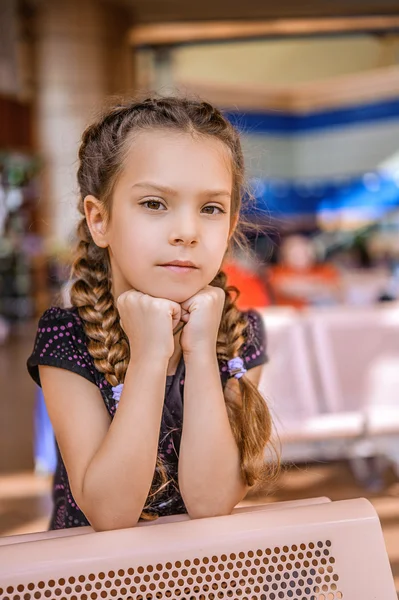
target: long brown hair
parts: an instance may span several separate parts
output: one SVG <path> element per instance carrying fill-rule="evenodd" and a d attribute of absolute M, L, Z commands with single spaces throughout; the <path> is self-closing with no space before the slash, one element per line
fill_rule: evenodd
<path fill-rule="evenodd" d="M 88 349 L 96 367 L 113 387 L 123 382 L 129 361 L 129 343 L 121 326 L 117 307 L 111 291 L 111 272 L 108 251 L 95 245 L 85 218 L 84 200 L 87 195 L 93 195 L 101 202 L 108 218 L 112 208 L 112 193 L 121 170 L 132 135 L 143 130 L 167 129 L 215 138 L 223 142 L 230 152 L 233 176 L 233 185 L 231 207 L 231 223 L 240 215 L 244 185 L 244 160 L 238 132 L 220 111 L 206 102 L 187 98 L 154 96 L 141 101 L 121 102 L 115 105 L 84 131 L 79 152 L 78 184 L 80 189 L 79 210 L 82 216 L 78 229 L 79 239 L 71 272 L 73 283 L 71 290 L 71 303 L 78 308 L 88 340 Z M 272 422 L 266 401 L 245 375 L 239 379 L 240 402 L 225 399 L 230 423 L 240 452 L 242 479 L 251 487 L 261 479 L 265 472 L 265 448 L 271 446 Z M 247 319 L 236 307 L 237 289 L 226 286 L 226 276 L 221 270 L 210 284 L 223 288 L 226 296 L 216 349 L 218 360 L 224 362 L 239 355 L 245 340 Z M 166 472 L 159 457 L 150 498 L 154 498 L 167 483 Z M 244 247 L 246 238 L 242 226 L 243 220 L 239 219 L 230 243 Z M 278 473 L 278 459 L 269 464 L 269 475 Z M 142 512 L 142 518 L 148 518 L 148 513 Z"/>

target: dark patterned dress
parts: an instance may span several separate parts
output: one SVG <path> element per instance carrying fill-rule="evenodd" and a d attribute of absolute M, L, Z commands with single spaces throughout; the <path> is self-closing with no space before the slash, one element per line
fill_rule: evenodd
<path fill-rule="evenodd" d="M 27 362 L 28 371 L 36 383 L 40 386 L 39 365 L 46 365 L 66 369 L 84 377 L 98 387 L 109 414 L 113 419 L 118 403 L 113 396 L 112 387 L 95 367 L 87 348 L 87 341 L 81 321 L 76 308 L 67 309 L 52 307 L 45 312 L 39 322 L 33 351 Z M 178 485 L 178 459 L 183 419 L 183 399 L 185 372 L 183 356 L 174 375 L 166 378 L 165 396 L 159 441 L 159 453 L 165 465 L 169 477 L 172 481 L 151 505 L 151 512 L 159 516 L 187 513 Z M 53 485 L 53 511 L 49 529 L 61 529 L 89 525 L 88 521 L 77 505 L 72 495 L 65 466 L 57 445 L 57 465 Z M 256 311 L 247 311 L 248 325 L 246 332 L 246 341 L 241 355 L 246 368 L 250 369 L 266 362 L 265 345 L 265 334 L 262 319 Z M 229 377 L 226 363 L 219 363 L 223 388 Z"/>

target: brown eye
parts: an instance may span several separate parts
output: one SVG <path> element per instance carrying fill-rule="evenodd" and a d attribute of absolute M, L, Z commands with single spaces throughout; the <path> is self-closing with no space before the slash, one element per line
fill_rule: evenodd
<path fill-rule="evenodd" d="M 145 206 L 151 210 L 156 211 L 158 211 L 161 206 L 163 206 L 161 202 L 156 200 L 147 200 L 141 205 Z"/>
<path fill-rule="evenodd" d="M 226 212 L 221 208 L 213 205 L 211 205 L 203 208 L 203 212 L 205 212 L 205 214 L 213 215 L 222 213 Z"/>

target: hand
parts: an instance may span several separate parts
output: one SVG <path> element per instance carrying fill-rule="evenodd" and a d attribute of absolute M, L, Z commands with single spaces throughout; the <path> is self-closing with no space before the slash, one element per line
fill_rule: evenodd
<path fill-rule="evenodd" d="M 219 328 L 225 300 L 225 294 L 224 290 L 218 287 L 208 285 L 193 296 L 181 304 L 182 313 L 181 320 L 186 323 L 181 334 L 180 342 L 184 355 L 188 355 L 195 352 L 214 352 L 216 349 L 216 345 Z"/>
<path fill-rule="evenodd" d="M 181 306 L 177 303 L 166 299 L 153 297 L 134 290 L 130 290 L 120 295 L 117 300 L 117 306 L 121 321 L 121 325 L 129 339 L 131 359 L 140 358 L 144 355 L 166 360 L 172 356 L 174 349 L 173 331 L 181 319 Z"/>

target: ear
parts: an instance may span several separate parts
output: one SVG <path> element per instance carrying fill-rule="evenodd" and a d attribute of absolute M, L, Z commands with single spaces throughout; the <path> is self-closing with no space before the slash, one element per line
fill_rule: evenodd
<path fill-rule="evenodd" d="M 84 198 L 84 207 L 86 220 L 94 242 L 98 246 L 102 248 L 108 247 L 108 243 L 106 235 L 106 230 L 107 230 L 104 210 L 99 200 L 95 196 L 89 195 Z"/>

